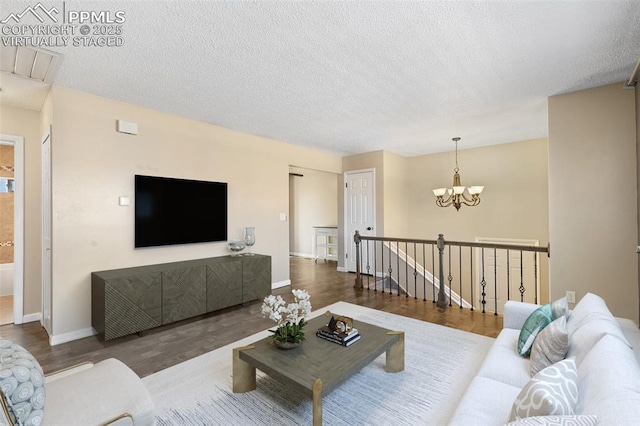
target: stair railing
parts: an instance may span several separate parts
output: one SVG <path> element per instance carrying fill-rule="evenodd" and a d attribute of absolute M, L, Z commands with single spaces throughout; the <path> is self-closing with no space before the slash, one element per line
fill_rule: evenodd
<path fill-rule="evenodd" d="M 493 299 L 493 311 L 497 316 L 499 301 L 512 300 L 513 293 L 519 293 L 519 300 L 538 303 L 541 260 L 538 253 L 550 254 L 549 247 L 509 244 L 501 244 L 474 242 L 448 241 L 440 233 L 437 240 L 430 240 L 365 236 L 356 231 L 354 235 L 356 262 L 355 287 L 370 289 L 373 281 L 373 291 L 386 292 L 388 283 L 389 293 L 433 301 L 439 307 L 453 306 L 453 302 L 461 308 L 468 307 L 474 311 L 474 293 L 478 291 L 477 300 L 485 314 L 488 303 Z M 506 265 L 499 265 L 499 259 L 506 259 Z M 458 289 L 453 289 L 457 276 Z M 511 291 L 514 285 L 518 285 L 517 291 Z M 494 267 L 487 265 L 487 257 Z M 463 256 L 464 248 L 469 252 Z"/>

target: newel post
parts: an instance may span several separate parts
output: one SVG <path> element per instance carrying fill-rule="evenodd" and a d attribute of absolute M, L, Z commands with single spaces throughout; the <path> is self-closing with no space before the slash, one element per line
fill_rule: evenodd
<path fill-rule="evenodd" d="M 362 286 L 361 268 L 360 255 L 360 249 L 361 237 L 358 230 L 356 230 L 354 236 L 355 249 L 356 261 L 356 277 L 354 287 L 361 288 Z"/>
<path fill-rule="evenodd" d="M 437 246 L 439 254 L 439 290 L 438 295 L 437 306 L 443 308 L 447 306 L 445 298 L 444 277 L 444 256 L 445 240 L 443 234 L 439 234 L 437 241 Z"/>

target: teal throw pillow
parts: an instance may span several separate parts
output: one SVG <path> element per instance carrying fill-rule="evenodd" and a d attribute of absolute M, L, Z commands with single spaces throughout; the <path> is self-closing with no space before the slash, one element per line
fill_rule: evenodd
<path fill-rule="evenodd" d="M 542 306 L 535 310 L 526 320 L 520 332 L 517 351 L 523 357 L 528 358 L 530 354 L 535 339 L 540 332 L 554 320 L 567 313 L 567 305 L 566 297 Z"/>
<path fill-rule="evenodd" d="M 7 340 L 0 338 L 0 391 L 8 404 L 8 412 L 11 422 L 23 426 L 38 426 L 42 423 L 44 412 L 45 393 L 43 372 L 37 360 L 24 348 Z"/>

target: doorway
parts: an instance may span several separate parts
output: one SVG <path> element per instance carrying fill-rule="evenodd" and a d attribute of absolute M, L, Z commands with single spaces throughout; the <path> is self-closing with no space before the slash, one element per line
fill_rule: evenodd
<path fill-rule="evenodd" d="M 24 174 L 23 170 L 24 158 L 24 138 L 10 135 L 0 135 L 0 325 L 14 323 L 20 325 L 23 321 L 23 280 L 24 262 L 23 258 L 24 212 Z"/>
<path fill-rule="evenodd" d="M 318 255 L 316 233 L 318 227 L 337 229 L 338 217 L 338 175 L 334 173 L 308 169 L 299 167 L 289 166 L 289 252 L 292 256 L 316 259 Z"/>

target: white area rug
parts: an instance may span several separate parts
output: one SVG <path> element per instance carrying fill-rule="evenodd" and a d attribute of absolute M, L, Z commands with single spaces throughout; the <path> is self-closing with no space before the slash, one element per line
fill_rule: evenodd
<path fill-rule="evenodd" d="M 387 328 L 405 331 L 405 371 L 393 374 L 384 372 L 385 358 L 384 354 L 323 399 L 323 419 L 325 425 L 443 425 L 450 418 L 462 394 L 477 371 L 494 339 L 454 329 L 342 302 L 314 312 L 313 317 L 328 311 Z M 312 403 L 310 398 L 291 392 L 274 379 L 257 371 L 257 390 L 241 394 L 232 394 L 232 348 L 246 345 L 270 334 L 264 331 L 229 345 L 149 376 L 142 379 L 156 404 L 157 425 L 310 425 L 312 421 Z"/>

